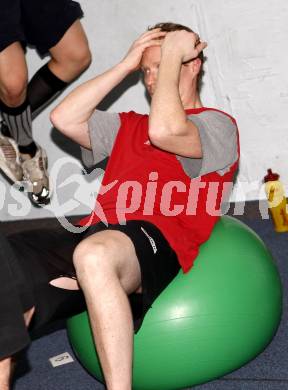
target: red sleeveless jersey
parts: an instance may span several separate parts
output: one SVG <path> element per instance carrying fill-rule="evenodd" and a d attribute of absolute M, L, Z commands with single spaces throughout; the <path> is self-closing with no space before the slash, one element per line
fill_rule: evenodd
<path fill-rule="evenodd" d="M 190 269 L 198 253 L 200 245 L 208 239 L 214 226 L 220 215 L 220 206 L 222 198 L 230 193 L 232 187 L 233 177 L 238 165 L 238 160 L 230 167 L 229 171 L 222 176 L 216 172 L 212 172 L 197 178 L 190 178 L 184 171 L 181 164 L 174 154 L 162 150 L 150 144 L 148 133 L 148 115 L 143 115 L 132 112 L 120 114 L 121 126 L 118 132 L 96 201 L 95 209 L 92 214 L 78 222 L 82 226 L 89 224 L 95 224 L 101 221 L 113 224 L 118 223 L 123 223 L 127 220 L 146 220 L 156 225 L 160 230 L 177 254 L 179 262 L 185 273 Z M 185 110 L 187 114 L 197 114 L 206 110 L 213 110 L 206 108 Z M 239 141 L 238 143 L 238 157 L 239 155 Z M 233 118 L 226 114 L 235 123 Z"/>

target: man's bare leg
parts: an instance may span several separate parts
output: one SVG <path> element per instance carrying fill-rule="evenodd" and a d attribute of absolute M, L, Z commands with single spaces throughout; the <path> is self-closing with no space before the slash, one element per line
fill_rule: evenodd
<path fill-rule="evenodd" d="M 6 358 L 1 360 L 0 361 L 0 389 L 3 390 L 9 390 L 10 388 L 11 377 L 12 377 L 14 365 L 13 357 L 10 356 Z M 34 312 L 34 307 L 24 313 L 24 319 L 26 326 L 28 326 L 33 316 Z"/>
<path fill-rule="evenodd" d="M 111 390 L 131 390 L 132 376 L 133 330 L 132 316 L 127 295 L 139 289 L 141 281 L 140 268 L 133 244 L 129 237 L 122 232 L 107 230 L 95 234 L 80 243 L 74 254 L 74 263 L 76 268 L 78 281 L 83 291 L 85 296 L 95 342 L 104 374 L 107 388 Z"/>
<path fill-rule="evenodd" d="M 5 49 L 0 53 L 0 98 L 7 106 L 12 107 L 17 107 L 23 103 L 26 97 L 26 89 L 28 76 L 28 72 L 24 52 L 22 47 L 19 42 L 14 42 Z"/>
<path fill-rule="evenodd" d="M 91 55 L 86 35 L 80 21 L 76 20 L 70 27 L 58 43 L 49 50 L 51 57 L 48 65 L 50 70 L 54 74 L 60 79 L 68 83 L 72 81 L 82 73 L 91 63 Z"/>
<path fill-rule="evenodd" d="M 11 356 L 0 361 L 0 389 L 3 390 L 9 390 L 10 386 L 11 377 L 12 371 L 12 360 Z"/>

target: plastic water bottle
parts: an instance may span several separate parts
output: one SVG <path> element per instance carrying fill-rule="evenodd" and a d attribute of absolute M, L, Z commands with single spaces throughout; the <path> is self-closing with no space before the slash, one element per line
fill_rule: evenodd
<path fill-rule="evenodd" d="M 266 195 L 268 200 L 268 205 L 272 219 L 274 223 L 274 227 L 276 232 L 288 232 L 288 220 L 287 205 L 284 188 L 282 184 L 279 180 L 279 174 L 273 173 L 271 169 L 267 169 L 267 174 L 264 178 Z"/>

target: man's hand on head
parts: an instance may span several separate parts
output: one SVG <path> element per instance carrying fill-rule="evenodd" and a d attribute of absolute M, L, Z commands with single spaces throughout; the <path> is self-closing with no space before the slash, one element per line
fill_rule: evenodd
<path fill-rule="evenodd" d="M 189 32 L 185 30 L 176 30 L 178 31 L 169 32 L 166 36 L 161 47 L 162 52 L 169 52 L 175 56 L 179 56 L 183 64 L 184 63 L 194 59 L 198 57 L 201 52 L 206 48 L 207 44 L 206 42 L 201 42 L 199 35 L 193 32 Z"/>
<path fill-rule="evenodd" d="M 142 57 L 143 53 L 148 47 L 155 46 L 161 46 L 165 37 L 167 33 L 160 31 L 160 27 L 146 32 L 140 35 L 138 39 L 134 41 L 123 60 L 121 62 L 127 66 L 130 72 L 136 71 L 140 68 L 140 64 Z"/>

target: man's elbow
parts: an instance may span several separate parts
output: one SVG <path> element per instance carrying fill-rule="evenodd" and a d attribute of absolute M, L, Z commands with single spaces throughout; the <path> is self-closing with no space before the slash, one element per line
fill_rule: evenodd
<path fill-rule="evenodd" d="M 159 134 L 163 133 L 163 128 L 162 130 L 159 126 L 157 127 L 149 125 L 148 131 L 148 135 L 151 141 L 154 137 L 155 138 L 159 137 Z"/>
<path fill-rule="evenodd" d="M 155 142 L 158 142 L 168 137 L 175 136 L 181 136 L 185 135 L 185 133 L 182 126 L 177 126 L 175 125 L 171 126 L 167 124 L 159 125 L 155 126 L 151 125 L 149 126 L 148 133 L 150 140 L 155 140 Z"/>
<path fill-rule="evenodd" d="M 57 107 L 53 109 L 50 113 L 50 120 L 52 124 L 55 128 L 58 128 L 59 127 L 60 119 L 60 115 L 59 115 Z"/>
<path fill-rule="evenodd" d="M 64 133 L 66 133 L 67 128 L 69 127 L 67 121 L 66 121 L 64 116 L 60 109 L 57 107 L 53 109 L 50 114 L 50 120 L 53 126 L 60 131 Z"/>
<path fill-rule="evenodd" d="M 169 127 L 165 126 L 158 126 L 154 129 L 151 125 L 148 130 L 148 133 L 149 139 L 152 145 L 158 148 L 162 149 L 167 150 L 167 145 L 170 145 L 176 135 L 174 131 L 176 129 L 170 129 Z"/>

